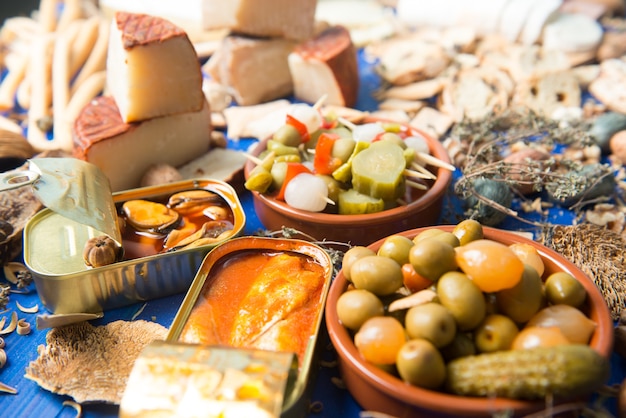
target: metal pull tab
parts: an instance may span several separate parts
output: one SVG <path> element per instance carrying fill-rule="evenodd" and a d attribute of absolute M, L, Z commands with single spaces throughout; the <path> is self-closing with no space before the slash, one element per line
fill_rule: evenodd
<path fill-rule="evenodd" d="M 0 191 L 6 191 L 15 189 L 24 186 L 32 184 L 39 180 L 41 176 L 40 173 L 33 171 L 25 170 L 23 171 L 16 171 L 5 173 L 0 173 Z"/>

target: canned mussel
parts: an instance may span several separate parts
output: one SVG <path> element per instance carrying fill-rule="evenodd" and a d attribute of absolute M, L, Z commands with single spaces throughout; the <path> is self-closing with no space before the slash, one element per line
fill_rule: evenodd
<path fill-rule="evenodd" d="M 205 255 L 215 246 L 241 233 L 245 223 L 245 215 L 235 190 L 225 182 L 209 179 L 195 179 L 113 193 L 110 208 L 116 214 L 114 224 L 98 230 L 80 218 L 61 214 L 49 207 L 40 212 L 29 221 L 24 231 L 24 261 L 33 274 L 35 285 L 43 303 L 50 312 L 57 314 L 88 312 L 98 312 L 138 302 L 185 292 L 189 287 Z"/>

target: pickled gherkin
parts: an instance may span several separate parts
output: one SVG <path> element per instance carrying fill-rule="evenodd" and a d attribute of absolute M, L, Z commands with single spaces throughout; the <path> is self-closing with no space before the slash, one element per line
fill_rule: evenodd
<path fill-rule="evenodd" d="M 542 399 L 549 395 L 557 397 L 574 397 L 598 388 L 608 379 L 610 368 L 609 361 L 588 345 L 580 344 L 572 344 L 521 350 L 508 350 L 459 358 L 447 364 L 447 388 L 453 393 L 464 396 L 477 396 L 502 397 L 516 399 Z"/>
<path fill-rule="evenodd" d="M 359 214 L 365 214 L 379 212 L 384 210 L 384 201 L 381 199 L 374 198 L 370 196 L 362 194 L 352 188 L 348 190 L 339 192 L 338 207 L 339 214 L 346 214 L 350 215 Z"/>
<path fill-rule="evenodd" d="M 406 162 L 403 149 L 398 145 L 390 141 L 381 141 L 373 143 L 366 149 L 355 155 L 352 162 L 352 185 L 354 189 L 363 194 L 382 199 L 386 201 L 394 201 L 402 197 L 404 192 L 404 171 L 406 167 Z"/>

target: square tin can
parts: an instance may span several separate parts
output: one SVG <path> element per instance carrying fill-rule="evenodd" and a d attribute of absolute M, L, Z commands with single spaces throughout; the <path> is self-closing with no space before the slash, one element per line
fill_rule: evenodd
<path fill-rule="evenodd" d="M 334 272 L 334 266 L 328 252 L 314 243 L 291 238 L 239 237 L 223 243 L 213 249 L 204 259 L 171 325 L 166 342 L 234 347 L 238 349 L 273 350 L 270 343 L 252 343 L 261 339 L 260 335 L 273 335 L 275 327 L 281 327 L 284 333 L 279 341 L 300 341 L 300 349 L 296 351 L 299 368 L 295 379 L 285 390 L 281 417 L 286 418 L 306 416 L 311 386 L 317 372 L 318 340 L 326 298 Z M 244 327 L 233 326 L 233 330 L 257 328 L 259 333 L 246 340 L 251 343 L 235 344 L 244 341 L 233 331 L 231 339 L 224 338 L 220 341 L 203 337 L 197 330 L 207 323 L 206 301 L 212 291 L 220 299 L 225 297 L 230 300 L 222 305 L 232 310 L 237 318 L 255 317 L 259 320 L 242 321 Z M 269 264 L 276 262 L 273 258 L 284 254 L 291 255 L 319 265 L 321 272 L 320 281 L 313 286 L 303 288 L 297 293 L 291 294 L 283 288 L 278 289 L 276 283 L 291 281 L 297 286 L 312 278 L 306 273 L 296 274 L 278 264 Z M 273 260 L 262 266 L 236 266 L 241 259 L 249 255 L 259 257 L 261 253 Z M 212 306 L 221 328 L 229 322 L 229 314 Z M 289 306 L 298 306 L 303 309 L 310 309 L 308 316 L 298 316 L 296 309 L 284 308 Z M 291 319 L 301 325 L 292 328 L 283 321 L 289 321 L 289 315 L 293 315 Z M 295 302 L 308 298 L 310 305 L 306 306 Z M 299 327 L 302 331 L 292 336 L 288 332 Z M 259 304 L 245 304 L 246 300 L 264 301 Z M 275 272 L 267 271 L 269 265 L 278 267 Z M 252 285 L 246 288 L 245 281 L 251 281 Z M 282 346 L 274 351 L 284 351 Z M 220 277 L 220 271 L 228 272 Z M 253 290 L 259 293 L 251 295 Z M 273 308 L 279 313 L 273 314 Z M 222 336 L 224 331 L 218 331 Z"/>
<path fill-rule="evenodd" d="M 112 194 L 112 203 L 117 208 L 126 201 L 137 199 L 152 201 L 162 201 L 177 193 L 194 190 L 206 190 L 219 196 L 232 212 L 232 232 L 228 237 L 210 244 L 164 252 L 125 260 L 100 267 L 90 267 L 86 265 L 82 255 L 84 244 L 92 237 L 102 235 L 101 231 L 48 208 L 42 210 L 29 220 L 24 230 L 24 262 L 32 274 L 36 289 L 45 307 L 54 314 L 85 313 L 96 313 L 134 303 L 185 292 L 189 287 L 206 254 L 218 244 L 240 234 L 245 224 L 245 213 L 235 190 L 225 182 L 211 179 L 192 179 L 156 186 L 133 189 Z M 90 196 L 81 196 L 88 200 Z"/>

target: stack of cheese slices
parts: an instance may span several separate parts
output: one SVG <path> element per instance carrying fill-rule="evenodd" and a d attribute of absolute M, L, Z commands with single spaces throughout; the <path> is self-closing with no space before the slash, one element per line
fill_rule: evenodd
<path fill-rule="evenodd" d="M 206 22 L 211 29 L 227 28 L 230 32 L 216 52 L 208 61 L 203 68 L 214 82 L 229 89 L 238 105 L 254 105 L 284 97 L 292 94 L 298 99 L 313 103 L 322 96 L 327 96 L 327 103 L 351 106 L 355 105 L 358 86 L 358 73 L 356 52 L 348 31 L 341 27 L 330 27 L 316 31 L 315 18 L 317 0 L 274 1 L 242 0 L 237 1 L 205 0 L 205 8 L 213 10 L 211 22 Z"/>
<path fill-rule="evenodd" d="M 117 12 L 112 20 L 107 59 L 106 94 L 86 105 L 74 123 L 74 155 L 98 166 L 108 176 L 113 192 L 138 187 L 145 172 L 156 164 L 166 164 L 176 167 L 182 165 L 207 152 L 210 146 L 211 126 L 211 112 L 202 90 L 203 77 L 197 55 L 185 31 L 167 20 L 157 17 L 141 14 Z"/>

